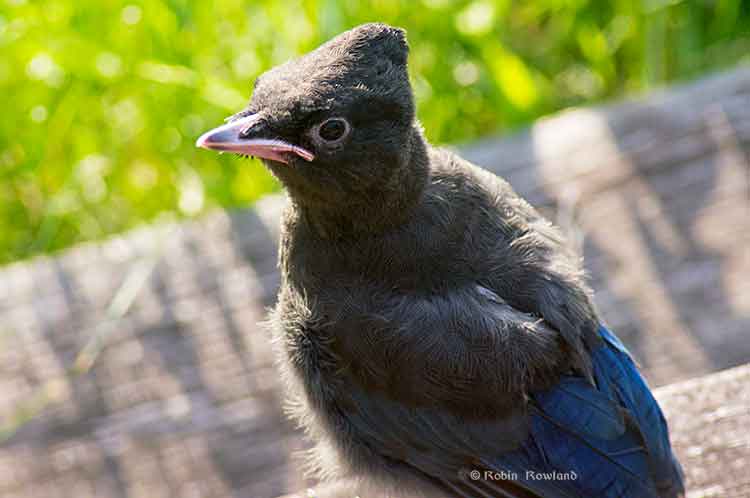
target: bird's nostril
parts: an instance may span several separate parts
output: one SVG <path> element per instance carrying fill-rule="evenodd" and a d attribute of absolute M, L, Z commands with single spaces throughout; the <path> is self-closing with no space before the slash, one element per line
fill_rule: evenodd
<path fill-rule="evenodd" d="M 241 129 L 239 133 L 239 138 L 245 139 L 250 138 L 258 134 L 265 125 L 262 121 L 254 121 Z"/>
<path fill-rule="evenodd" d="M 259 114 L 248 111 L 244 111 L 237 114 L 230 121 L 230 123 L 234 123 L 239 130 L 237 133 L 237 137 L 241 139 L 251 138 L 258 135 L 261 129 L 265 127 L 265 119 Z"/>

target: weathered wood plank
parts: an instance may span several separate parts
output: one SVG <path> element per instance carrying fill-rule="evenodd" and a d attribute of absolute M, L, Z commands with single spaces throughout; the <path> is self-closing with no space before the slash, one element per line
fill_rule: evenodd
<path fill-rule="evenodd" d="M 746 430 L 750 425 L 750 364 L 706 376 L 663 387 L 656 390 L 656 394 L 672 427 L 672 443 L 683 464 L 688 485 L 688 497 L 699 498 L 737 498 L 750 496 L 750 475 L 747 471 L 750 461 L 750 433 Z"/>

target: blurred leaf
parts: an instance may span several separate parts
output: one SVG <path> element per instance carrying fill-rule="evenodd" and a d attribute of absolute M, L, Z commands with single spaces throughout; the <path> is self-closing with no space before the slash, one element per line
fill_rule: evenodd
<path fill-rule="evenodd" d="M 491 69 L 494 79 L 510 103 L 516 108 L 525 111 L 529 110 L 538 100 L 538 93 L 534 79 L 531 72 L 522 59 L 499 46 L 488 45 L 484 51 L 485 58 Z"/>

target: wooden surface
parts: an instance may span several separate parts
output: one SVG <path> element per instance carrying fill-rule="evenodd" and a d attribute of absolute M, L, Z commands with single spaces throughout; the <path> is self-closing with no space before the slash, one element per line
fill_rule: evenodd
<path fill-rule="evenodd" d="M 750 364 L 690 380 L 657 389 L 655 393 L 672 427 L 672 443 L 683 465 L 688 485 L 688 498 L 745 498 L 750 496 L 750 431 Z"/>
<path fill-rule="evenodd" d="M 303 446 L 298 434 L 285 423 L 279 407 L 278 381 L 267 338 L 256 326 L 274 297 L 278 279 L 275 267 L 279 197 L 268 197 L 252 210 L 212 213 L 195 222 L 145 228 L 105 242 L 77 247 L 54 258 L 44 258 L 0 268 L 0 497 L 229 497 L 268 498 L 306 487 L 290 452 Z M 647 98 L 603 108 L 572 111 L 540 122 L 526 132 L 504 139 L 490 139 L 463 149 L 466 157 L 508 178 L 520 193 L 541 206 L 581 244 L 603 316 L 635 353 L 652 385 L 665 385 L 750 361 L 750 74 L 746 68 Z M 695 496 L 750 496 L 741 468 L 750 462 L 750 452 L 742 428 L 748 424 L 748 374 L 746 368 L 660 390 Z"/>

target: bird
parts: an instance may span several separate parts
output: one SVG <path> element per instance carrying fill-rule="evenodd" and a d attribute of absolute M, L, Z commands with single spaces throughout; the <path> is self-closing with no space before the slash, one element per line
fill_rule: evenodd
<path fill-rule="evenodd" d="M 319 479 L 353 481 L 361 497 L 407 496 L 480 498 L 513 497 L 683 497 L 683 472 L 670 444 L 668 427 L 660 408 L 628 350 L 598 314 L 580 256 L 560 232 L 503 179 L 428 141 L 418 120 L 408 70 L 409 46 L 404 29 L 370 22 L 343 32 L 309 53 L 275 67 L 257 77 L 248 106 L 196 140 L 197 147 L 260 158 L 285 189 L 287 200 L 281 220 L 278 268 L 282 277 L 277 299 L 266 323 L 274 342 L 286 388 L 288 414 L 304 429 L 312 444 L 306 465 Z"/>

